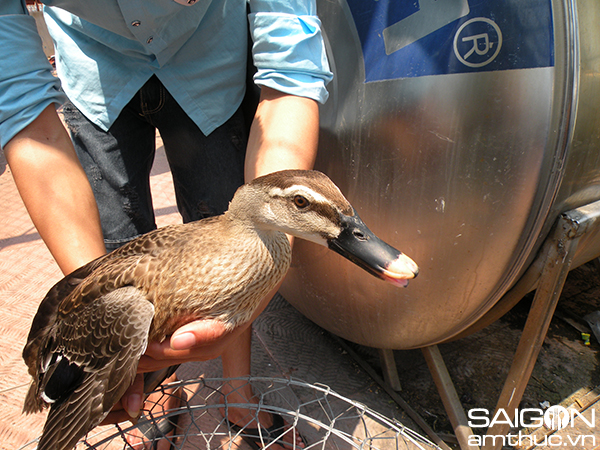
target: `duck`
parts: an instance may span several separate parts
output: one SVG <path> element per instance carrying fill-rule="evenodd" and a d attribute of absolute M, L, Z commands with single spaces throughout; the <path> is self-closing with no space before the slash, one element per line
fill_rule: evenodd
<path fill-rule="evenodd" d="M 225 214 L 194 222 L 163 227 L 141 236 L 69 274 L 53 286 L 40 304 L 22 354 L 32 380 L 22 409 L 27 414 L 49 409 L 37 450 L 68 450 L 103 420 L 131 384 L 136 374 L 137 364 L 149 341 L 163 341 L 185 323 L 202 318 L 218 319 L 229 330 L 249 321 L 262 299 L 281 282 L 292 262 L 289 235 L 325 246 L 383 280 L 404 288 L 418 273 L 418 266 L 412 259 L 380 239 L 367 227 L 334 183 L 324 174 L 318 171 L 284 170 L 260 177 L 238 188 Z"/>

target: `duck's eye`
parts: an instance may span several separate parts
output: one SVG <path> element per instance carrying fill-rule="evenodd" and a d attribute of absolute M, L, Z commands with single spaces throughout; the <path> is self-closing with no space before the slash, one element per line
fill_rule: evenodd
<path fill-rule="evenodd" d="M 306 208 L 309 204 L 309 201 L 304 197 L 300 195 L 296 195 L 293 200 L 295 205 L 299 208 L 304 209 L 302 208 Z"/>

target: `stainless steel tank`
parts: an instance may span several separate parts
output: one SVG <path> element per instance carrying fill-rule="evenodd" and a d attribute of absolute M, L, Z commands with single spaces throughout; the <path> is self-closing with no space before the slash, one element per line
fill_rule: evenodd
<path fill-rule="evenodd" d="M 325 249 L 298 239 L 295 244 L 293 265 L 282 288 L 283 295 L 306 316 L 333 333 L 360 344 L 387 349 L 417 348 L 445 341 L 477 322 L 503 295 L 528 267 L 559 213 L 600 199 L 600 3 L 596 0 L 459 0 L 404 2 L 389 0 L 330 0 L 317 2 L 335 78 L 330 87 L 330 99 L 321 111 L 321 140 L 317 167 L 331 176 L 375 233 L 413 258 L 422 272 L 406 289 L 398 289 L 374 278 Z M 590 240 L 577 259 L 578 265 L 600 254 L 599 238 Z"/>

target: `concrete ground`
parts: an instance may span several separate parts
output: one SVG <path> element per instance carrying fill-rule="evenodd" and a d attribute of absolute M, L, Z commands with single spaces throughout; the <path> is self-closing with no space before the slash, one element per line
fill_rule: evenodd
<path fill-rule="evenodd" d="M 28 382 L 28 376 L 20 354 L 38 304 L 50 287 L 61 278 L 61 274 L 32 224 L 17 192 L 4 156 L 0 152 L 0 334 L 3 338 L 0 342 L 0 450 L 19 448 L 39 436 L 45 415 L 22 416 L 21 409 Z M 289 378 L 328 387 L 342 396 L 403 424 L 422 435 L 427 435 L 364 369 L 358 362 L 369 364 L 380 375 L 377 351 L 340 341 L 299 314 L 282 297 L 277 297 L 254 325 L 253 376 Z M 580 317 L 599 309 L 600 277 L 593 265 L 586 265 L 571 273 L 533 375 L 521 406 L 537 409 L 541 403 L 575 405 L 580 410 L 597 415 L 596 388 L 600 383 L 598 352 L 600 345 L 592 335 L 588 346 L 582 338 Z M 527 298 L 503 319 L 470 337 L 439 346 L 465 409 L 480 408 L 493 409 L 507 372 L 527 311 Z M 420 350 L 394 352 L 402 388 L 399 394 L 432 428 L 453 446 L 452 429 Z M 176 209 L 166 158 L 159 149 L 151 180 L 158 226 L 181 222 Z M 544 439 L 538 430 L 537 448 L 552 448 L 558 443 L 564 448 L 591 449 L 600 447 L 600 432 L 586 426 L 570 430 L 574 436 L 557 436 L 552 440 Z M 218 360 L 186 368 L 183 376 L 198 374 L 218 378 L 220 369 Z M 406 448 L 419 448 L 406 443 Z"/>

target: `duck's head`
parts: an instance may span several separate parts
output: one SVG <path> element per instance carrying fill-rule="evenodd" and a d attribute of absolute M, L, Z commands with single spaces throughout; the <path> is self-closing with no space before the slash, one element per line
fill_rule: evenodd
<path fill-rule="evenodd" d="M 249 220 L 257 227 L 264 230 L 277 230 L 330 248 L 377 277 L 401 286 L 406 286 L 409 280 L 418 275 L 418 267 L 410 258 L 381 240 L 364 224 L 354 209 L 337 187 L 326 175 L 318 171 L 286 170 L 260 177 L 241 187 L 236 194 L 229 208 L 230 214 Z"/>

